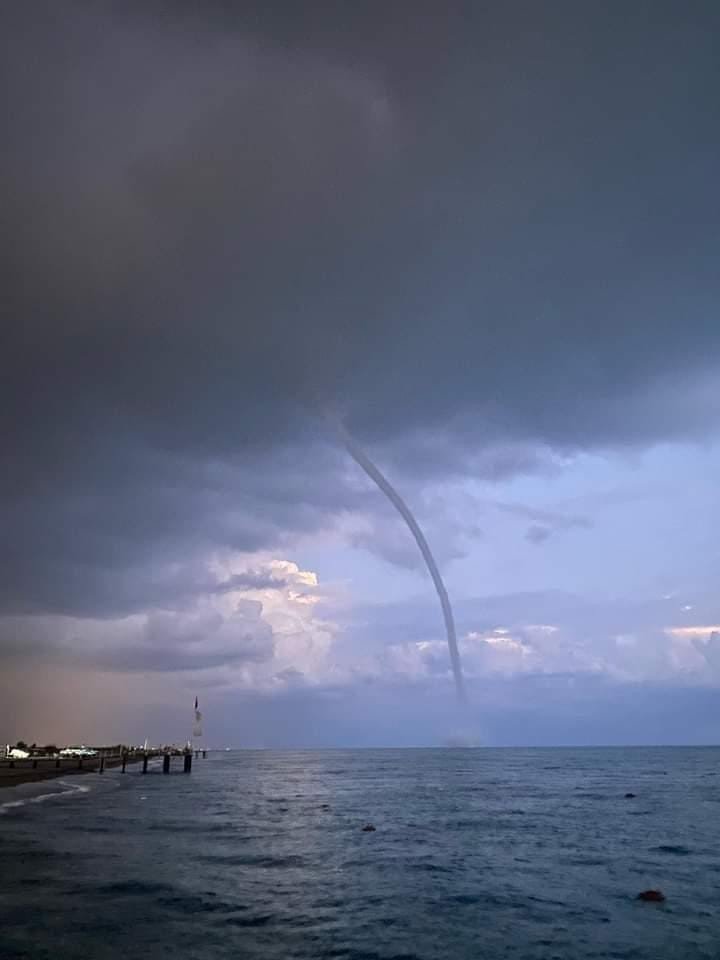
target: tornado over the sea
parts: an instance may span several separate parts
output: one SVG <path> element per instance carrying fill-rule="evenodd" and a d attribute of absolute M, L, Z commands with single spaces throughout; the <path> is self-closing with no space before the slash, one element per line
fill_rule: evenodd
<path fill-rule="evenodd" d="M 465 702 L 465 689 L 453 613 L 448 594 L 438 567 L 426 538 L 409 507 L 381 471 L 357 444 L 342 424 L 336 422 L 334 425 L 348 453 L 392 503 L 407 525 L 421 553 L 431 577 L 440 601 L 446 632 L 448 648 L 457 694 L 460 702 Z"/>

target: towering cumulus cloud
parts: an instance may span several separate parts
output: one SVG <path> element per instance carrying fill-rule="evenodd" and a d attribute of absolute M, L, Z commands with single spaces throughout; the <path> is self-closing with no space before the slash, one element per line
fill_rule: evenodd
<path fill-rule="evenodd" d="M 344 427 L 338 422 L 334 422 L 335 428 L 349 454 L 387 497 L 403 518 L 414 537 L 432 579 L 440 601 L 445 625 L 449 652 L 457 694 L 460 702 L 465 703 L 465 689 L 453 614 L 447 591 L 429 545 L 421 529 L 407 504 L 379 469 L 356 443 Z"/>

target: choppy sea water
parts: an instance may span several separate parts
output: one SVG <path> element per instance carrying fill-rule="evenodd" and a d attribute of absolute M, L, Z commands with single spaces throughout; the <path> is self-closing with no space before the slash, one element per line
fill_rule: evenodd
<path fill-rule="evenodd" d="M 0 792 L 0 958 L 79 958 L 346 958 L 356 960 L 493 958 L 633 958 L 650 960 L 720 958 L 720 748 L 400 750 L 304 752 L 233 752 L 195 761 L 192 776 L 133 773 L 78 776 Z M 655 886 L 668 896 L 664 904 L 638 903 L 636 893 Z"/>

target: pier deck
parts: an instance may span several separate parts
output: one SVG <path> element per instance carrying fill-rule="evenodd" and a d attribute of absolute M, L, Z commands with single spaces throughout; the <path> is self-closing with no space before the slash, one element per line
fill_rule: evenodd
<path fill-rule="evenodd" d="M 143 772 L 147 772 L 147 764 L 151 759 L 163 757 L 163 773 L 169 773 L 171 757 L 184 757 L 184 772 L 190 772 L 192 754 L 184 753 L 171 754 L 164 751 L 150 751 L 129 752 L 125 754 L 102 754 L 97 756 L 69 757 L 38 757 L 23 759 L 0 759 L 0 787 L 43 780 L 65 775 L 90 772 L 101 773 L 108 769 L 140 764 Z"/>

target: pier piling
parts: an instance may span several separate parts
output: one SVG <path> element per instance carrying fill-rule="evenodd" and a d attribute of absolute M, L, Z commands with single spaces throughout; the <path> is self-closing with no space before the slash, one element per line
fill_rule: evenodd
<path fill-rule="evenodd" d="M 183 772 L 189 774 L 192 770 L 193 759 L 207 754 L 205 749 L 184 748 L 163 746 L 155 748 L 119 749 L 112 751 L 108 748 L 86 749 L 84 755 L 77 756 L 78 750 L 70 749 L 62 756 L 58 754 L 37 755 L 21 759 L 10 757 L 0 758 L 0 788 L 7 783 L 14 784 L 46 777 L 57 777 L 63 772 L 92 772 L 101 774 L 117 769 L 124 774 L 133 768 L 144 774 L 151 772 L 149 765 L 151 759 L 162 759 L 162 772 L 167 775 L 175 771 L 172 757 L 183 758 Z"/>

